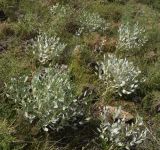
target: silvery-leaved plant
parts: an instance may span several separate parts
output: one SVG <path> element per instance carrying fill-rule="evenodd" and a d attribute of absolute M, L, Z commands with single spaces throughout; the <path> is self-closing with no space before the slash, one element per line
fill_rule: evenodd
<path fill-rule="evenodd" d="M 25 76 L 17 78 L 19 79 L 12 78 L 10 85 L 7 86 L 7 90 L 8 92 L 7 96 L 13 99 L 20 106 L 21 110 L 26 118 L 32 123 L 34 120 L 38 120 L 38 126 L 42 128 L 46 131 L 48 131 L 48 128 L 55 130 L 58 130 L 66 126 L 71 124 L 76 126 L 85 122 L 89 120 L 88 116 L 86 115 L 88 111 L 88 106 L 89 102 L 85 98 L 85 92 L 84 94 L 84 98 L 78 99 L 74 96 L 73 89 L 71 85 L 70 79 L 69 72 L 65 66 L 59 67 L 58 66 L 51 68 L 46 68 L 42 70 L 37 72 L 31 77 Z"/>
<path fill-rule="evenodd" d="M 70 7 L 69 5 L 62 5 L 58 3 L 57 3 L 51 7 L 50 10 L 51 14 L 53 15 L 54 19 L 59 19 L 56 21 L 61 21 L 66 18 L 67 18 L 67 16 L 71 15 L 73 11 Z"/>
<path fill-rule="evenodd" d="M 147 131 L 147 130 L 144 125 L 143 121 L 141 117 L 137 116 L 136 119 L 135 123 L 130 124 L 126 124 L 124 120 L 126 119 L 118 119 L 118 117 L 121 111 L 121 108 L 119 108 L 115 111 L 115 115 L 113 116 L 113 120 L 111 123 L 107 117 L 109 112 L 108 111 L 107 107 L 104 107 L 102 112 L 101 115 L 101 123 L 99 128 L 98 129 L 99 135 L 100 133 L 100 139 L 104 142 L 102 143 L 110 144 L 114 147 L 124 148 L 128 150 L 140 144 L 146 139 Z"/>
<path fill-rule="evenodd" d="M 122 49 L 126 51 L 129 50 L 134 49 L 138 49 L 142 47 L 147 41 L 148 40 L 146 34 L 146 32 L 144 28 L 140 26 L 138 22 L 137 23 L 132 25 L 128 22 L 126 23 L 121 24 L 118 30 L 119 36 L 117 45 L 117 49 Z"/>
<path fill-rule="evenodd" d="M 125 94 L 128 95 L 134 92 L 138 87 L 140 83 L 144 81 L 144 78 L 140 78 L 141 72 L 137 66 L 136 68 L 133 64 L 133 62 L 129 62 L 126 58 L 124 59 L 117 58 L 115 55 L 111 54 L 110 54 L 106 57 L 104 54 L 104 60 L 98 63 L 98 67 L 99 66 L 97 69 L 99 77 L 100 80 L 104 81 L 106 88 L 106 92 L 110 90 L 111 91 L 115 93 L 117 93 L 121 96 Z"/>
<path fill-rule="evenodd" d="M 27 77 L 22 77 L 17 80 L 12 78 L 12 82 L 10 87 L 9 88 L 9 96 L 15 100 L 15 102 L 19 103 L 23 112 L 25 117 L 29 119 L 31 123 L 34 119 L 39 119 L 38 124 L 46 130 L 48 129 L 46 127 L 50 124 L 54 124 L 58 123 L 63 125 L 64 122 L 70 118 L 69 113 L 68 115 L 68 110 L 71 104 L 74 100 L 74 95 L 73 97 L 68 71 L 65 70 L 60 68 L 54 67 L 56 68 L 46 68 L 42 71 L 36 72 L 32 78 L 31 79 Z"/>
<path fill-rule="evenodd" d="M 32 46 L 34 55 L 36 56 L 40 63 L 45 64 L 50 61 L 54 60 L 56 57 L 60 56 L 60 55 L 64 50 L 66 46 L 66 44 L 60 42 L 60 38 L 56 36 L 50 37 L 46 35 L 48 34 L 44 33 L 40 33 L 33 41 L 32 39 Z"/>
<path fill-rule="evenodd" d="M 84 32 L 91 32 L 100 31 L 104 31 L 108 28 L 108 24 L 106 23 L 105 19 L 104 19 L 97 13 L 92 13 L 87 11 L 83 11 L 80 15 L 78 19 L 79 23 L 80 23 L 80 27 L 78 31 L 77 30 L 77 35 L 81 35 Z"/>

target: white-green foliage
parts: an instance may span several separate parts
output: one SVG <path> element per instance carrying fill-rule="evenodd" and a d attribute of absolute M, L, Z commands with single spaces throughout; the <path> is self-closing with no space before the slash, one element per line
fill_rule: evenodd
<path fill-rule="evenodd" d="M 67 21 L 68 17 L 71 17 L 69 16 L 73 13 L 73 9 L 70 9 L 72 8 L 68 5 L 62 5 L 58 3 L 57 3 L 50 8 L 50 9 L 52 16 L 54 20 L 52 26 L 57 25 L 59 25 L 65 23 Z"/>
<path fill-rule="evenodd" d="M 87 11 L 83 11 L 80 15 L 78 19 L 79 23 L 80 23 L 80 27 L 78 31 L 77 30 L 77 35 L 79 35 L 84 32 L 88 32 L 101 31 L 105 31 L 107 29 L 108 25 L 105 20 L 106 19 L 104 19 L 97 13 L 91 13 Z"/>
<path fill-rule="evenodd" d="M 53 37 L 48 37 L 46 33 L 40 33 L 35 40 L 33 40 L 32 46 L 34 55 L 36 56 L 39 61 L 43 64 L 47 63 L 49 61 L 53 60 L 57 57 L 62 53 L 66 46 L 66 44 L 60 43 L 60 38 L 55 36 Z"/>
<path fill-rule="evenodd" d="M 81 124 L 89 120 L 87 114 L 89 111 L 88 106 L 89 102 L 85 98 L 81 99 L 76 99 L 73 93 L 73 89 L 71 86 L 69 74 L 65 67 L 58 68 L 57 66 L 53 68 L 46 68 L 42 71 L 36 72 L 33 77 L 24 76 L 17 79 L 12 79 L 9 87 L 8 85 L 8 96 L 14 100 L 18 104 L 20 104 L 20 108 L 27 119 L 31 122 L 36 119 L 38 119 L 38 125 L 43 128 L 47 131 L 48 130 L 48 126 L 53 129 L 59 129 L 65 126 L 65 125 L 69 125 L 69 122 L 74 123 L 73 125 Z M 80 119 L 76 119 L 80 117 Z"/>
<path fill-rule="evenodd" d="M 119 33 L 119 37 L 117 45 L 117 49 L 125 49 L 123 50 L 137 49 L 141 48 L 147 41 L 147 39 L 146 32 L 144 28 L 140 26 L 138 22 L 136 24 L 132 25 L 128 22 L 126 23 L 124 23 L 120 25 L 118 32 Z"/>
<path fill-rule="evenodd" d="M 9 88 L 10 90 L 10 96 L 16 101 L 14 102 L 20 103 L 21 107 L 26 118 L 27 118 L 32 122 L 35 118 L 39 118 L 39 123 L 41 127 L 44 127 L 50 124 L 54 124 L 58 122 L 56 121 L 61 121 L 61 124 L 62 123 L 70 118 L 69 114 L 67 113 L 70 106 L 74 99 L 71 88 L 71 84 L 70 84 L 68 72 L 67 71 L 54 67 L 56 68 L 45 68 L 43 72 L 39 72 L 35 73 L 35 74 L 31 80 L 31 83 L 28 83 L 28 77 L 23 78 L 16 80 L 14 78 L 14 81 Z"/>
<path fill-rule="evenodd" d="M 141 144 L 146 138 L 147 133 L 147 129 L 144 126 L 142 118 L 138 116 L 136 119 L 135 123 L 133 123 L 130 125 L 125 123 L 125 118 L 121 120 L 119 119 L 117 120 L 118 117 L 121 111 L 121 108 L 117 109 L 113 118 L 113 122 L 109 122 L 108 117 L 107 119 L 108 113 L 107 115 L 108 111 L 107 107 L 104 107 L 103 111 L 101 114 L 101 123 L 99 129 L 98 127 L 99 134 L 100 132 L 100 137 L 105 144 L 109 143 L 113 146 L 114 146 L 127 149 L 128 150 L 129 150 L 135 146 Z"/>
<path fill-rule="evenodd" d="M 66 15 L 70 15 L 71 13 L 71 9 L 69 5 L 61 5 L 58 3 L 54 5 L 50 8 L 51 13 L 54 15 L 56 15 L 60 18 L 65 18 Z"/>
<path fill-rule="evenodd" d="M 100 61 L 98 70 L 99 74 L 99 78 L 106 84 L 106 92 L 110 90 L 117 93 L 121 96 L 123 95 L 121 94 L 130 94 L 134 92 L 137 87 L 138 87 L 140 82 L 144 81 L 144 79 L 140 79 L 140 76 L 141 72 L 138 67 L 135 67 L 132 62 L 129 62 L 126 58 L 124 59 L 120 59 L 115 56 L 116 55 L 109 54 L 108 57 L 104 56 L 104 59 L 101 63 Z"/>
<path fill-rule="evenodd" d="M 58 3 L 55 4 L 51 7 L 50 8 L 51 21 L 52 20 L 50 23 L 50 27 L 48 28 L 51 28 L 47 31 L 51 32 L 54 32 L 60 34 L 64 31 L 65 31 L 67 26 L 71 19 L 71 15 L 74 13 L 74 9 L 69 5 L 66 4 L 66 5 Z"/>

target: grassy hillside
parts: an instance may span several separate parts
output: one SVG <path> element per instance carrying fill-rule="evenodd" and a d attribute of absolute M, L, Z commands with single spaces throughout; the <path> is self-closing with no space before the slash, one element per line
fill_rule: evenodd
<path fill-rule="evenodd" d="M 160 0 L 35 0 L 0 0 L 0 150 L 110 150 L 121 150 L 125 149 L 136 150 L 160 150 Z"/>

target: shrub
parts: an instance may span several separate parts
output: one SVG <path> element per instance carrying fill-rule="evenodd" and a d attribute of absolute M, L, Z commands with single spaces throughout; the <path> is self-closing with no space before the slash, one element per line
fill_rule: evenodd
<path fill-rule="evenodd" d="M 144 126 L 142 119 L 138 116 L 136 119 L 136 122 L 131 124 L 132 125 L 127 125 L 123 119 L 122 120 L 118 119 L 117 121 L 117 119 L 120 113 L 120 107 L 115 113 L 112 124 L 108 119 L 107 116 L 108 111 L 106 107 L 104 107 L 103 111 L 101 114 L 102 118 L 100 126 L 98 129 L 99 133 L 100 133 L 100 137 L 104 143 L 111 143 L 111 146 L 115 147 L 124 148 L 128 150 L 129 150 L 137 145 L 138 145 L 143 142 L 146 138 L 147 130 Z"/>
<path fill-rule="evenodd" d="M 42 64 L 46 64 L 49 61 L 53 60 L 62 53 L 66 46 L 66 44 L 60 43 L 60 38 L 55 36 L 53 37 L 48 37 L 46 33 L 40 33 L 37 37 L 33 42 L 32 46 L 34 55 L 35 55 Z"/>
<path fill-rule="evenodd" d="M 55 16 L 60 19 L 64 19 L 66 16 L 67 15 L 71 15 L 72 13 L 71 9 L 69 5 L 61 5 L 58 3 L 54 5 L 50 8 L 51 13 Z"/>
<path fill-rule="evenodd" d="M 108 25 L 105 20 L 106 19 L 104 19 L 97 13 L 91 13 L 87 11 L 83 11 L 80 15 L 78 19 L 79 24 L 80 22 L 80 27 L 78 31 L 77 30 L 77 35 L 79 35 L 83 32 L 90 32 L 101 31 L 105 31 L 107 29 Z"/>
<path fill-rule="evenodd" d="M 12 78 L 12 82 L 10 88 L 9 86 L 10 94 L 9 92 L 10 97 L 14 99 L 16 103 L 20 103 L 21 107 L 22 110 L 26 118 L 27 118 L 32 122 L 35 118 L 39 118 L 39 123 L 41 127 L 44 127 L 51 123 L 57 123 L 57 120 L 58 122 L 60 118 L 64 118 L 62 120 L 68 119 L 66 118 L 70 116 L 65 115 L 68 110 L 67 110 L 74 98 L 71 91 L 71 85 L 70 85 L 68 72 L 61 69 L 55 68 L 45 68 L 43 72 L 39 72 L 35 73 L 35 74 L 31 80 L 31 83 L 28 83 L 28 77 L 21 77 L 17 80 Z"/>
<path fill-rule="evenodd" d="M 8 96 L 13 99 L 16 103 L 20 104 L 20 107 L 25 117 L 26 117 L 32 124 L 33 120 L 38 120 L 38 126 L 43 128 L 44 130 L 48 131 L 47 127 L 51 127 L 53 129 L 57 129 L 57 130 L 63 127 L 64 126 L 69 125 L 69 122 L 76 122 L 76 118 L 80 116 L 83 119 L 87 119 L 83 116 L 85 116 L 87 111 L 88 102 L 83 99 L 79 100 L 75 98 L 72 87 L 70 81 L 69 73 L 64 67 L 62 68 L 58 68 L 57 66 L 54 68 L 46 68 L 42 71 L 40 71 L 34 74 L 33 78 L 31 79 L 27 76 L 21 77 L 17 80 L 13 78 L 11 84 L 8 88 L 9 92 Z M 83 122 L 80 119 L 79 122 L 75 123 L 75 125 L 76 125 Z M 31 80 L 30 82 L 28 81 Z"/>
<path fill-rule="evenodd" d="M 54 28 L 58 29 L 60 29 L 62 32 L 62 29 L 70 19 L 71 14 L 73 13 L 73 9 L 68 5 L 62 5 L 58 3 L 57 3 L 51 7 L 50 10 L 53 20 L 52 25 L 54 27 L 53 29 L 56 31 Z"/>
<path fill-rule="evenodd" d="M 118 93 L 121 97 L 123 93 L 124 94 L 128 94 L 127 95 L 132 93 L 136 90 L 139 85 L 140 82 L 144 81 L 144 79 L 140 79 L 140 76 L 141 72 L 138 67 L 135 67 L 132 62 L 129 62 L 126 58 L 124 59 L 120 59 L 115 57 L 117 56 L 109 54 L 108 57 L 104 56 L 104 61 L 98 63 L 99 65 L 98 69 L 99 79 L 100 79 L 105 82 L 106 87 L 106 91 L 110 91 L 108 90 Z"/>
<path fill-rule="evenodd" d="M 147 38 L 145 29 L 138 24 L 138 21 L 136 24 L 132 25 L 128 24 L 130 23 L 129 22 L 121 24 L 121 26 L 120 26 L 118 31 L 119 35 L 117 46 L 117 49 L 124 49 L 126 51 L 133 49 L 138 49 L 142 47 L 147 41 Z"/>

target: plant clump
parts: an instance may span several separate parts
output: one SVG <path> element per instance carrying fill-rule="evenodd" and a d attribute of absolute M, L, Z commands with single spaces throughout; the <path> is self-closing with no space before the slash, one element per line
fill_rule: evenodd
<path fill-rule="evenodd" d="M 12 83 L 13 82 L 9 88 L 10 92 L 10 97 L 14 99 L 16 103 L 19 103 L 22 110 L 24 114 L 24 116 L 30 120 L 30 122 L 37 118 L 41 127 L 45 127 L 51 123 L 52 124 L 56 124 L 60 119 L 62 124 L 64 120 L 65 120 L 71 115 L 67 114 L 67 112 L 70 105 L 74 101 L 74 97 L 71 90 L 71 85 L 69 80 L 69 76 L 67 71 L 57 68 L 45 68 L 43 72 L 36 72 L 32 79 L 30 83 L 28 83 L 28 77 L 21 77 L 20 79 L 16 80 L 17 79 L 12 79 Z"/>
<path fill-rule="evenodd" d="M 78 19 L 79 23 L 80 23 L 80 27 L 78 31 L 77 30 L 77 35 L 81 35 L 84 32 L 90 32 L 101 31 L 105 31 L 108 27 L 108 25 L 106 21 L 97 13 L 91 13 L 87 11 L 83 11 L 80 15 Z"/>
<path fill-rule="evenodd" d="M 51 7 L 50 8 L 51 18 L 53 19 L 52 24 L 52 26 L 50 26 L 51 30 L 54 30 L 57 34 L 58 30 L 60 32 L 63 30 L 67 23 L 70 19 L 70 17 L 73 13 L 74 8 L 73 10 L 69 5 L 63 5 L 59 3 L 57 3 Z"/>
<path fill-rule="evenodd" d="M 138 116 L 136 119 L 135 123 L 133 123 L 130 125 L 125 123 L 125 118 L 121 120 L 122 119 L 117 119 L 121 111 L 121 108 L 117 109 L 117 110 L 115 113 L 113 120 L 113 122 L 109 122 L 109 120 L 107 117 L 108 111 L 106 107 L 104 107 L 102 112 L 101 115 L 101 123 L 99 128 L 98 129 L 98 130 L 100 134 L 100 139 L 103 141 L 104 145 L 104 146 L 108 144 L 106 143 L 110 143 L 112 147 L 115 147 L 124 148 L 128 150 L 142 143 L 146 138 L 147 133 L 147 129 L 144 126 L 144 124 L 142 118 Z"/>
<path fill-rule="evenodd" d="M 144 81 L 144 79 L 140 77 L 141 72 L 139 68 L 134 66 L 133 63 L 134 62 L 129 62 L 126 58 L 124 59 L 120 59 L 115 56 L 116 55 L 109 54 L 108 57 L 104 56 L 104 60 L 98 63 L 99 67 L 97 68 L 100 80 L 104 81 L 106 88 L 106 92 L 111 91 L 112 91 L 119 94 L 121 97 L 123 94 L 128 95 L 134 92 L 138 87 L 140 83 Z"/>
<path fill-rule="evenodd" d="M 66 46 L 66 44 L 60 43 L 60 38 L 55 36 L 51 37 L 48 37 L 46 33 L 40 33 L 32 43 L 33 43 L 32 46 L 33 50 L 33 54 L 36 56 L 40 63 L 45 64 L 50 61 L 55 59 L 56 57 L 60 56 L 61 52 L 62 53 Z"/>
<path fill-rule="evenodd" d="M 58 68 L 57 66 L 53 68 L 46 68 L 42 71 L 36 72 L 31 79 L 27 76 L 20 77 L 19 79 L 12 79 L 11 85 L 7 87 L 9 92 L 8 97 L 12 98 L 18 104 L 20 104 L 21 109 L 25 117 L 29 120 L 31 124 L 34 120 L 38 120 L 38 125 L 48 132 L 48 128 L 59 130 L 65 126 L 69 125 L 69 122 L 74 123 L 75 126 L 79 124 L 83 124 L 83 122 L 88 120 L 87 117 L 88 107 L 89 101 L 83 99 L 77 99 L 74 95 L 72 87 L 70 80 L 69 73 L 64 67 Z M 78 120 L 77 122 L 77 118 L 81 118 Z"/>
<path fill-rule="evenodd" d="M 146 43 L 148 39 L 147 40 L 146 32 L 144 28 L 140 26 L 138 22 L 136 24 L 132 25 L 128 22 L 126 23 L 122 23 L 119 28 L 118 30 L 119 36 L 117 45 L 117 49 L 122 49 L 127 51 L 133 49 L 139 49 Z"/>
<path fill-rule="evenodd" d="M 66 15 L 71 15 L 72 13 L 71 9 L 69 5 L 62 5 L 58 3 L 57 3 L 50 8 L 51 14 L 52 14 L 58 18 L 61 19 L 65 19 L 66 17 Z"/>

